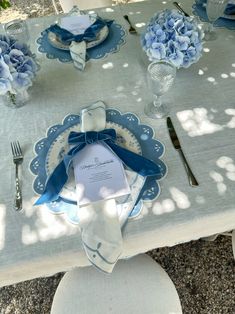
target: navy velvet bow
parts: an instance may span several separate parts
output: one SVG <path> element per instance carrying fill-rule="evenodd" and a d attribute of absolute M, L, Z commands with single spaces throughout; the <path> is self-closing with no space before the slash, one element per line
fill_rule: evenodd
<path fill-rule="evenodd" d="M 55 201 L 59 198 L 59 194 L 67 180 L 68 176 L 69 168 L 73 159 L 73 157 L 87 145 L 99 142 L 104 143 L 120 158 L 125 165 L 140 175 L 147 177 L 151 176 L 155 176 L 160 174 L 160 167 L 152 161 L 142 156 L 128 150 L 115 144 L 116 136 L 116 131 L 113 129 L 104 129 L 103 131 L 95 132 L 97 131 L 81 132 L 70 132 L 68 139 L 69 144 L 73 146 L 69 151 L 63 158 L 63 159 L 57 166 L 49 177 L 46 183 L 45 189 L 43 193 L 40 198 L 36 201 L 35 205 L 37 205 L 48 202 Z"/>
<path fill-rule="evenodd" d="M 89 42 L 95 40 L 100 30 L 106 25 L 109 27 L 113 22 L 113 20 L 104 20 L 100 18 L 97 18 L 97 19 L 91 26 L 87 28 L 83 34 L 75 35 L 70 32 L 67 30 L 62 28 L 57 24 L 51 25 L 47 30 L 47 32 L 50 31 L 56 34 L 56 35 L 59 39 L 59 40 L 65 44 L 69 44 L 73 41 L 79 42 L 84 41 Z"/>

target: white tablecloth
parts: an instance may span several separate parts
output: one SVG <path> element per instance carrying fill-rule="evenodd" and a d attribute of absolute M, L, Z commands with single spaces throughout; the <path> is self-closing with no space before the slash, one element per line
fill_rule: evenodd
<path fill-rule="evenodd" d="M 46 276 L 78 266 L 86 266 L 88 262 L 81 245 L 80 233 L 77 227 L 66 222 L 63 216 L 55 216 L 39 207 L 32 206 L 36 198 L 32 188 L 34 177 L 27 167 L 34 156 L 33 145 L 38 139 L 43 138 L 48 127 L 60 123 L 67 114 L 72 113 L 78 114 L 81 108 L 99 99 L 104 101 L 108 107 L 116 108 L 124 112 L 130 111 L 137 114 L 143 123 L 149 124 L 155 129 L 156 135 L 164 144 L 166 149 L 164 160 L 168 167 L 168 176 L 161 181 L 161 195 L 155 202 L 146 202 L 141 216 L 128 222 L 124 231 L 124 248 L 123 257 L 129 257 L 159 247 L 170 246 L 235 228 L 235 143 L 234 139 L 235 117 L 235 32 L 227 29 L 218 29 L 219 40 L 205 43 L 203 57 L 188 69 L 180 69 L 177 73 L 176 82 L 165 98 L 172 102 L 171 109 L 171 116 L 180 139 L 183 149 L 193 171 L 200 184 L 197 189 L 189 186 L 186 174 L 178 154 L 174 149 L 168 134 L 165 120 L 150 120 L 143 113 L 144 105 L 152 99 L 146 85 L 146 59 L 141 50 L 139 36 L 128 34 L 126 44 L 116 53 L 108 55 L 105 59 L 89 61 L 84 72 L 77 71 L 72 64 L 67 64 L 45 58 L 45 54 L 37 53 L 42 66 L 31 92 L 31 101 L 25 106 L 17 110 L 10 109 L 1 104 L 0 187 L 0 285 L 2 286 L 42 276 Z M 21 213 L 13 211 L 14 182 L 14 170 L 9 142 L 16 139 L 20 141 L 25 156 L 22 168 L 24 209 Z M 158 9 L 172 8 L 171 1 L 147 1 L 126 6 L 124 10 L 141 33 L 145 24 Z M 36 37 L 57 17 L 28 20 L 32 42 L 31 49 L 37 51 Z M 100 10 L 102 17 L 112 18 L 127 28 L 119 6 Z M 192 1 L 182 1 L 186 11 L 191 12 Z"/>

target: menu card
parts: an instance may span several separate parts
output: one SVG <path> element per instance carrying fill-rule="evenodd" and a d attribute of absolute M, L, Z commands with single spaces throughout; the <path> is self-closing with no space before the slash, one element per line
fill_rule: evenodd
<path fill-rule="evenodd" d="M 82 15 L 78 16 L 68 16 L 61 18 L 60 25 L 60 27 L 67 30 L 73 34 L 76 35 L 83 34 L 87 28 L 89 28 L 94 22 L 93 18 L 92 20 L 90 16 L 91 15 Z"/>
<path fill-rule="evenodd" d="M 76 187 L 77 201 L 79 205 L 83 205 L 99 201 L 118 197 L 130 194 L 130 188 L 125 173 L 123 165 L 119 158 L 113 153 L 111 149 L 104 145 L 99 143 L 95 143 L 87 145 L 74 157 L 73 162 L 75 179 Z"/>

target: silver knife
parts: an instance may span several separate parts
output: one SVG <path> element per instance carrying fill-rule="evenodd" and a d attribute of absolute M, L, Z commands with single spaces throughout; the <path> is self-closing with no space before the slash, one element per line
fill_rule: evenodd
<path fill-rule="evenodd" d="M 190 185 L 194 187 L 199 185 L 194 175 L 189 166 L 187 161 L 181 148 L 181 145 L 177 135 L 170 117 L 167 117 L 167 125 L 170 137 L 174 147 L 179 153 L 180 156 L 186 170 L 188 177 Z"/>
<path fill-rule="evenodd" d="M 186 17 L 190 17 L 190 15 L 186 12 L 184 10 L 180 5 L 178 2 L 173 2 L 173 6 L 174 4 L 176 8 L 183 13 Z"/>

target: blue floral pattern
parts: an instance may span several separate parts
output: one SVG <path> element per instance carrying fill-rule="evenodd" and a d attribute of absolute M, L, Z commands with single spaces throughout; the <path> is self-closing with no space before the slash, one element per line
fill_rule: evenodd
<path fill-rule="evenodd" d="M 164 153 L 164 146 L 160 141 L 154 138 L 154 131 L 150 126 L 141 124 L 139 118 L 133 113 L 122 113 L 115 109 L 106 109 L 106 122 L 128 130 L 133 136 L 133 141 L 129 140 L 128 146 L 135 148 L 138 153 L 142 153 L 142 155 L 158 163 L 161 169 L 161 174 L 157 177 L 147 179 L 139 195 L 139 201 L 129 216 L 134 217 L 140 213 L 142 207 L 143 201 L 156 199 L 160 193 L 160 186 L 158 181 L 166 175 L 167 168 L 164 162 L 160 159 Z M 34 191 L 38 194 L 42 194 L 47 179 L 48 171 L 48 155 L 50 154 L 50 150 L 54 142 L 59 142 L 62 146 L 58 151 L 55 163 L 62 158 L 66 151 L 63 146 L 63 136 L 64 132 L 70 132 L 70 129 L 79 128 L 80 122 L 80 115 L 69 115 L 63 120 L 62 124 L 51 126 L 46 133 L 46 137 L 38 141 L 35 145 L 35 149 L 36 157 L 30 162 L 30 170 L 36 177 L 33 186 Z M 58 201 L 47 204 L 47 207 L 54 213 L 65 213 L 69 221 L 73 223 L 78 223 L 77 219 L 77 205 L 68 200 L 61 199 Z M 125 139 L 121 137 L 117 139 L 120 145 Z M 138 143 L 136 145 L 136 139 Z"/>
<path fill-rule="evenodd" d="M 105 58 L 108 54 L 113 53 L 119 51 L 120 47 L 125 44 L 126 32 L 123 27 L 115 22 L 113 22 L 109 29 L 109 33 L 106 39 L 99 45 L 95 47 L 91 48 L 87 50 L 87 60 L 92 59 L 98 59 Z M 71 56 L 69 51 L 61 50 L 51 46 L 48 40 L 46 31 L 42 31 L 41 36 L 36 40 L 39 46 L 38 51 L 46 54 L 47 58 L 52 59 L 56 59 L 60 61 L 65 63 L 72 62 Z"/>

